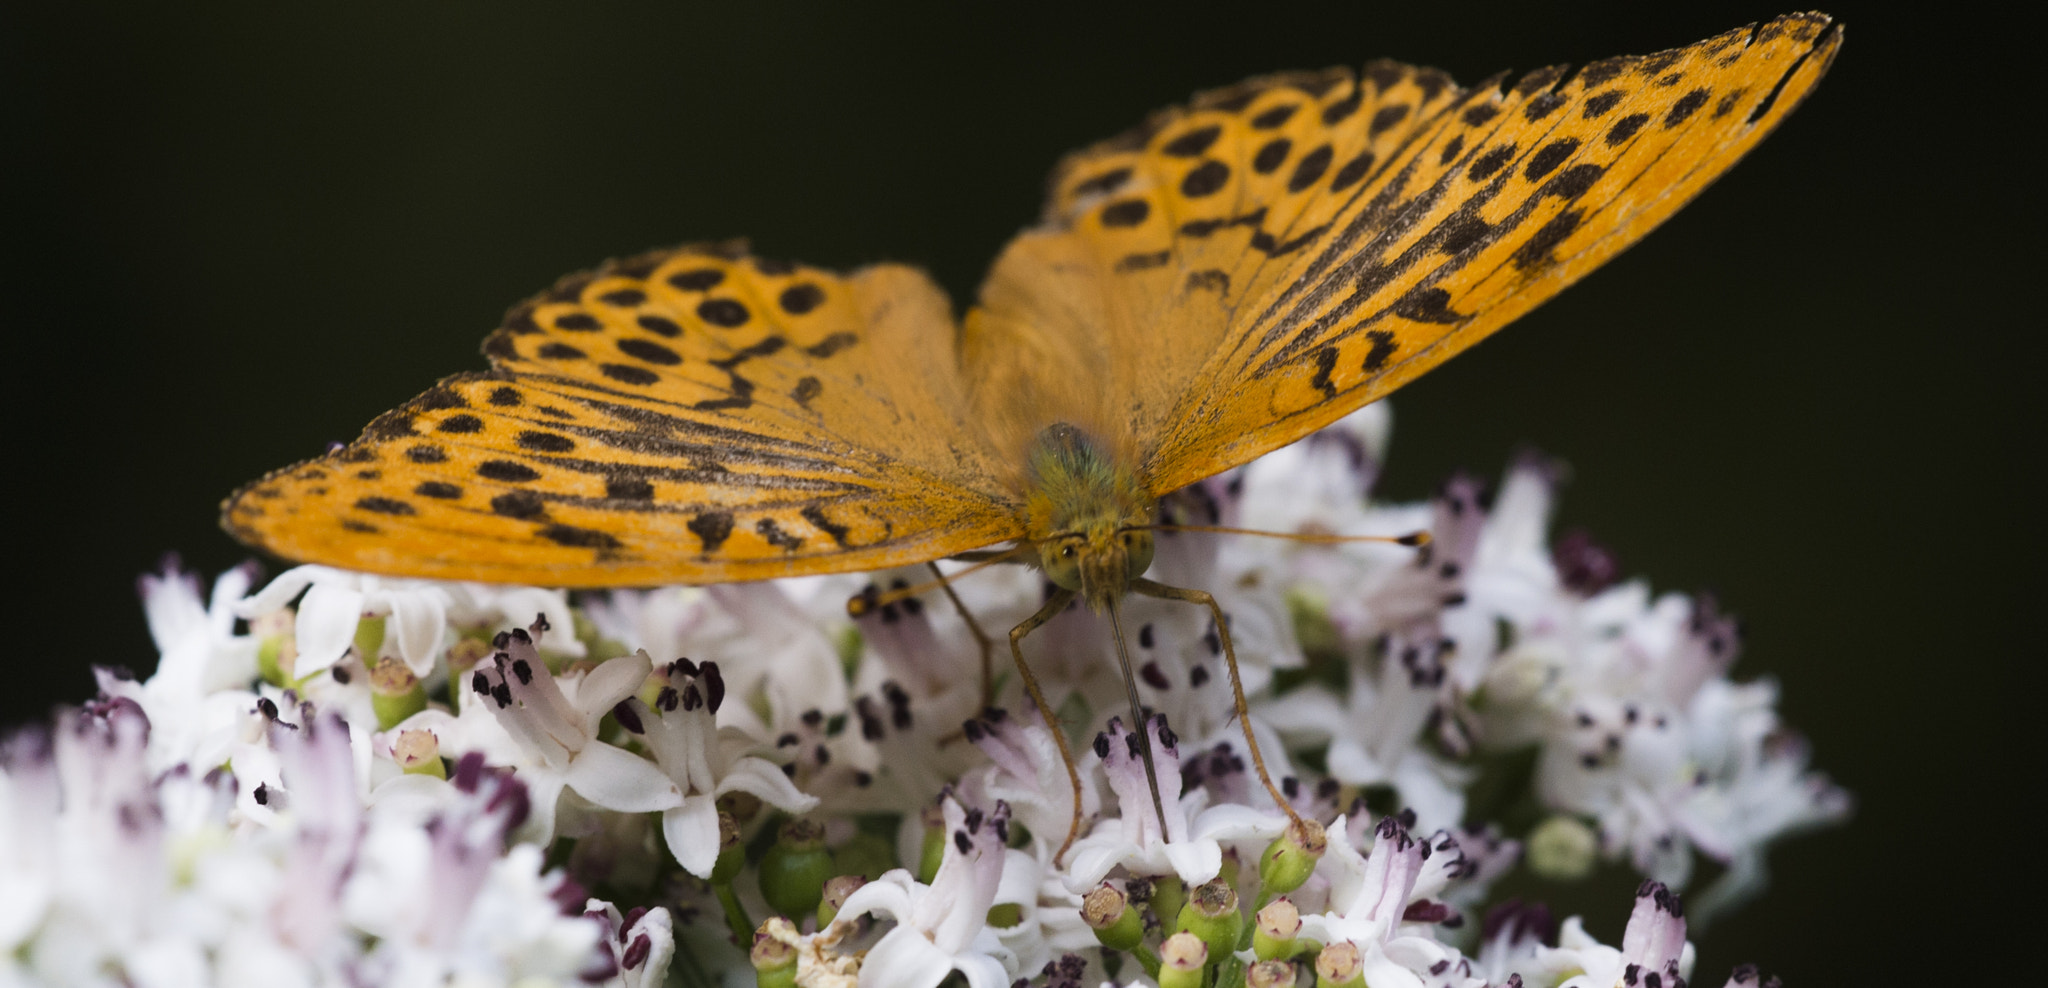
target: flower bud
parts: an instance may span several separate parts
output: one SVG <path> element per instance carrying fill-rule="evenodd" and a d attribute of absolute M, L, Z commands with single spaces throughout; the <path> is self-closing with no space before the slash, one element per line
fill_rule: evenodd
<path fill-rule="evenodd" d="M 730 814 L 720 809 L 717 814 L 720 838 L 720 849 L 709 878 L 713 884 L 730 884 L 745 865 L 745 850 L 738 824 Z"/>
<path fill-rule="evenodd" d="M 1171 925 L 1176 920 L 1186 900 L 1186 887 L 1178 875 L 1168 874 L 1152 878 L 1153 883 L 1150 906 L 1163 927 Z"/>
<path fill-rule="evenodd" d="M 1160 988 L 1201 988 L 1210 948 L 1197 936 L 1187 932 L 1179 932 L 1167 938 L 1161 946 L 1159 982 Z"/>
<path fill-rule="evenodd" d="M 877 879 L 884 873 L 897 867 L 893 843 L 876 834 L 857 833 L 834 850 L 835 871 L 840 875 L 857 876 L 869 881 Z"/>
<path fill-rule="evenodd" d="M 1296 984 L 1296 969 L 1293 963 L 1283 960 L 1262 960 L 1252 965 L 1246 972 L 1245 984 L 1246 988 L 1293 988 Z"/>
<path fill-rule="evenodd" d="M 1597 836 L 1589 826 L 1576 817 L 1560 814 L 1546 819 L 1531 832 L 1527 841 L 1527 860 L 1532 871 L 1539 876 L 1553 880 L 1574 881 L 1585 878 L 1593 869 L 1597 855 Z"/>
<path fill-rule="evenodd" d="M 423 684 L 402 661 L 396 658 L 386 658 L 375 663 L 370 672 L 369 683 L 373 710 L 377 717 L 380 730 L 388 730 L 427 707 L 427 695 Z"/>
<path fill-rule="evenodd" d="M 749 959 L 757 974 L 757 980 L 761 988 L 794 988 L 798 968 L 797 930 L 789 920 L 781 917 L 773 917 L 764 922 L 754 935 Z"/>
<path fill-rule="evenodd" d="M 1144 922 L 1139 910 L 1130 908 L 1127 893 L 1106 880 L 1084 897 L 1081 911 L 1083 920 L 1094 930 L 1099 942 L 1114 951 L 1125 952 L 1131 951 L 1141 943 L 1144 935 Z"/>
<path fill-rule="evenodd" d="M 1299 888 L 1309 878 L 1328 845 L 1326 832 L 1321 824 L 1311 819 L 1296 819 L 1262 854 L 1259 869 L 1262 893 L 1270 895 L 1284 894 Z"/>
<path fill-rule="evenodd" d="M 1358 947 L 1349 940 L 1325 946 L 1318 956 L 1315 963 L 1317 988 L 1366 988 L 1362 965 L 1363 957 Z"/>
<path fill-rule="evenodd" d="M 818 929 L 823 930 L 833 922 L 847 898 L 856 890 L 865 884 L 867 880 L 858 875 L 840 875 L 826 882 L 817 911 Z"/>
<path fill-rule="evenodd" d="M 481 638 L 465 635 L 457 638 L 444 654 L 450 684 L 467 682 L 471 671 L 481 661 L 494 652 L 490 642 Z M 448 699 L 455 712 L 459 713 L 462 705 L 470 694 L 470 690 L 451 687 L 448 692 Z"/>
<path fill-rule="evenodd" d="M 759 881 L 760 890 L 770 906 L 785 917 L 801 917 L 814 911 L 822 899 L 823 885 L 833 876 L 831 855 L 824 845 L 822 826 L 806 818 L 798 817 L 783 824 L 776 840 L 761 861 Z"/>
<path fill-rule="evenodd" d="M 1231 955 L 1243 930 L 1244 919 L 1239 907 L 1237 892 L 1228 881 L 1220 877 L 1196 888 L 1180 912 L 1177 925 L 1179 930 L 1195 934 L 1207 944 L 1209 955 L 1220 959 Z"/>
<path fill-rule="evenodd" d="M 446 780 L 447 776 L 445 766 L 439 754 L 437 737 L 428 730 L 406 730 L 401 732 L 393 745 L 393 759 L 406 774 L 418 774 Z"/>
<path fill-rule="evenodd" d="M 1274 900 L 1256 914 L 1252 948 L 1257 957 L 1263 960 L 1287 959 L 1299 951 L 1298 937 L 1301 927 L 1299 909 L 1284 896 Z"/>
<path fill-rule="evenodd" d="M 251 636 L 259 641 L 257 660 L 258 674 L 264 681 L 281 688 L 291 688 L 297 655 L 294 611 L 286 608 L 253 619 L 250 623 Z"/>
<path fill-rule="evenodd" d="M 942 861 L 947 841 L 946 825 L 940 807 L 930 804 L 921 812 L 920 819 L 925 828 L 917 874 L 918 881 L 928 885 L 935 876 Z"/>
<path fill-rule="evenodd" d="M 366 667 L 376 668 L 385 635 L 387 618 L 366 616 L 360 618 L 356 627 L 352 644 Z"/>

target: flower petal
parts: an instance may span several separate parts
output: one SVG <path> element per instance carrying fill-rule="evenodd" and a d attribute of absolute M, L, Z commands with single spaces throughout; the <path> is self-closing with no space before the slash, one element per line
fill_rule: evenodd
<path fill-rule="evenodd" d="M 573 756 L 564 778 L 565 783 L 583 797 L 600 806 L 622 812 L 645 812 L 668 809 L 682 804 L 682 792 L 653 762 L 607 744 L 592 741 Z"/>
<path fill-rule="evenodd" d="M 644 650 L 608 660 L 586 674 L 577 686 L 574 703 L 587 719 L 586 731 L 594 735 L 597 722 L 616 705 L 637 692 L 652 670 L 651 660 Z"/>
<path fill-rule="evenodd" d="M 956 968 L 956 958 L 943 952 L 913 926 L 906 924 L 892 930 L 868 952 L 861 966 L 859 981 L 860 988 L 935 988 Z M 998 980 L 987 984 L 1000 988 L 1004 983 L 999 974 Z M 975 982 L 970 971 L 970 983 L 979 988 L 981 983 Z"/>
<path fill-rule="evenodd" d="M 924 893 L 925 887 L 915 882 L 907 870 L 898 868 L 886 872 L 874 881 L 862 885 L 847 898 L 840 908 L 839 916 L 850 917 L 865 914 L 880 914 L 899 921 L 910 913 L 916 896 Z"/>
<path fill-rule="evenodd" d="M 395 626 L 400 655 L 414 675 L 423 678 L 431 673 L 436 659 L 445 642 L 447 624 L 445 600 L 435 591 L 390 594 L 391 624 Z M 366 661 L 373 661 L 375 657 L 366 657 Z"/>
<path fill-rule="evenodd" d="M 818 798 L 798 790 L 790 779 L 775 765 L 759 757 L 742 757 L 728 766 L 725 778 L 718 783 L 714 795 L 721 795 L 736 790 L 749 793 L 789 813 L 805 813 L 815 808 L 819 802 Z"/>
<path fill-rule="evenodd" d="M 663 834 L 669 850 L 686 871 L 700 878 L 709 879 L 720 849 L 720 836 L 715 799 L 709 795 L 685 797 L 681 805 L 663 811 Z"/>
<path fill-rule="evenodd" d="M 295 627 L 298 655 L 292 675 L 299 678 L 327 669 L 340 659 L 350 646 L 362 614 L 365 594 L 334 582 L 315 582 L 300 603 Z"/>

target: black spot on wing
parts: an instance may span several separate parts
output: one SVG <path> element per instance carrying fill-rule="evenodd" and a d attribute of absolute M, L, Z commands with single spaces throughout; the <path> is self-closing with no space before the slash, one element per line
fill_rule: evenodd
<path fill-rule="evenodd" d="M 1219 125 L 1212 124 L 1188 131 L 1177 136 L 1161 147 L 1161 153 L 1175 157 L 1195 157 L 1206 151 L 1220 136 L 1221 129 Z"/>
<path fill-rule="evenodd" d="M 1371 341 L 1371 346 L 1361 368 L 1368 373 L 1378 371 L 1386 365 L 1397 349 L 1392 331 L 1375 330 L 1367 333 L 1367 339 Z"/>
<path fill-rule="evenodd" d="M 804 541 L 802 537 L 783 531 L 772 518 L 762 518 L 756 523 L 755 530 L 763 539 L 775 547 L 790 551 L 794 551 L 802 546 Z"/>
<path fill-rule="evenodd" d="M 438 481 L 425 481 L 415 487 L 414 493 L 420 496 L 446 500 L 460 499 L 463 490 L 456 485 Z"/>
<path fill-rule="evenodd" d="M 410 516 L 416 513 L 413 507 L 408 503 L 391 498 L 371 496 L 358 499 L 354 505 L 355 509 L 377 513 L 396 516 Z"/>
<path fill-rule="evenodd" d="M 848 536 L 851 532 L 849 527 L 835 523 L 817 505 L 810 505 L 801 510 L 802 518 L 832 538 L 834 542 L 842 548 L 849 547 Z"/>
<path fill-rule="evenodd" d="M 545 512 L 545 503 L 541 497 L 533 491 L 523 490 L 516 490 L 493 497 L 489 505 L 494 513 L 506 517 L 525 520 L 538 517 Z"/>
<path fill-rule="evenodd" d="M 699 513 L 686 523 L 686 527 L 700 538 L 703 553 L 708 555 L 717 551 L 730 535 L 733 528 L 733 517 L 730 512 L 718 511 Z"/>
<path fill-rule="evenodd" d="M 606 496 L 613 500 L 651 501 L 654 494 L 652 483 L 642 478 L 623 475 L 606 478 Z"/>
<path fill-rule="evenodd" d="M 479 476 L 495 481 L 509 483 L 525 483 L 539 479 L 541 473 L 524 464 L 507 460 L 489 460 L 478 465 L 476 472 Z"/>
<path fill-rule="evenodd" d="M 1317 350 L 1314 355 L 1316 370 L 1309 384 L 1324 393 L 1328 399 L 1336 399 L 1337 393 L 1332 381 L 1332 375 L 1337 363 L 1338 353 L 1334 347 L 1326 346 Z"/>
<path fill-rule="evenodd" d="M 1711 95 L 1706 88 L 1698 88 L 1687 93 L 1674 103 L 1666 114 L 1662 125 L 1667 129 L 1676 127 L 1705 104 Z"/>
<path fill-rule="evenodd" d="M 682 272 L 672 275 L 667 279 L 670 284 L 679 290 L 700 292 L 706 291 L 722 283 L 726 274 L 721 270 L 713 268 L 705 268 Z"/>
<path fill-rule="evenodd" d="M 605 532 L 556 523 L 544 526 L 535 532 L 538 536 L 566 547 L 606 550 L 617 549 L 622 545 L 616 538 Z"/>
<path fill-rule="evenodd" d="M 1115 272 L 1124 273 L 1140 271 L 1163 266 L 1170 260 L 1171 253 L 1168 249 L 1154 252 L 1133 253 L 1118 260 L 1114 266 Z"/>
<path fill-rule="evenodd" d="M 842 331 L 833 333 L 820 342 L 804 348 L 806 354 L 821 359 L 830 357 L 841 350 L 852 345 L 859 340 L 854 333 Z"/>

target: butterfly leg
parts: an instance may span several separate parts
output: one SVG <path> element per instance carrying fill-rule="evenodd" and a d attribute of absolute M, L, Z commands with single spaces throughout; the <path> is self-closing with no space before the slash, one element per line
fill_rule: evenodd
<path fill-rule="evenodd" d="M 1073 815 L 1068 834 L 1053 859 L 1056 867 L 1078 836 L 1082 823 L 1082 783 L 1063 731 L 1058 724 L 1054 712 L 1020 650 L 1022 639 L 1063 611 L 1077 597 L 1074 591 L 1057 589 L 1040 610 L 1012 629 L 1009 638 L 1013 658 L 1027 692 L 1039 711 L 1058 748 L 1069 776 L 1073 792 Z"/>
<path fill-rule="evenodd" d="M 1296 826 L 1301 826 L 1302 820 L 1271 777 L 1250 724 L 1248 706 L 1243 689 L 1230 633 L 1222 610 L 1213 596 L 1206 591 L 1168 586 L 1148 579 L 1139 578 L 1131 581 L 1131 591 L 1155 598 L 1187 602 L 1206 607 L 1210 612 L 1223 649 L 1234 698 L 1236 715 L 1259 778 L 1276 804 L 1286 813 Z"/>
<path fill-rule="evenodd" d="M 954 590 L 946 576 L 934 563 L 927 563 L 945 593 L 960 615 L 979 648 L 981 683 L 981 702 L 984 709 L 994 703 L 993 661 L 994 641 L 983 629 Z"/>

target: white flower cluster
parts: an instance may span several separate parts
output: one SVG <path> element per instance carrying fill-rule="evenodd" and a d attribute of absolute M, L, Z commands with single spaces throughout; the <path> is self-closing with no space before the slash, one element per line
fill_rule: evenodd
<path fill-rule="evenodd" d="M 1693 908 L 1724 909 L 1760 890 L 1771 840 L 1845 817 L 1848 797 L 1806 765 L 1806 747 L 1776 719 L 1773 685 L 1729 680 L 1739 635 L 1712 599 L 1652 595 L 1584 537 L 1548 538 L 1554 471 L 1533 459 L 1513 465 L 1490 507 L 1475 480 L 1455 478 L 1429 504 L 1384 506 L 1367 501 L 1389 429 L 1381 404 L 1255 464 L 1168 497 L 1163 521 L 1309 534 L 1434 534 L 1423 548 L 1162 532 L 1152 577 L 1216 594 L 1238 659 L 1259 751 L 1244 744 L 1218 629 L 1202 607 L 1134 596 L 1123 614 L 1148 718 L 1131 726 L 1107 622 L 1078 607 L 1056 617 L 1024 644 L 1051 710 L 1033 708 L 991 637 L 1039 609 L 1047 590 L 1036 570 L 997 566 L 935 590 L 847 616 L 847 597 L 929 581 L 930 570 L 594 595 L 391 579 L 300 566 L 255 592 L 249 569 L 222 575 L 209 602 L 174 563 L 141 586 L 160 662 L 144 683 L 102 670 L 99 699 L 10 738 L 0 750 L 0 984 L 731 984 L 1002 988 L 1013 985 L 1673 986 L 1692 975 L 1679 895 L 1700 855 L 1723 867 Z M 1486 905 L 1492 883 L 1519 867 L 1569 880 L 1603 859 L 1631 864 L 1645 879 L 1618 950 L 1531 904 Z M 1514 836 L 1476 816 L 1467 794 L 1482 772 L 1518 763 L 1547 820 Z M 1250 767 L 1261 753 L 1288 806 L 1279 807 Z M 1746 967 L 1729 985 L 1762 984 Z"/>

